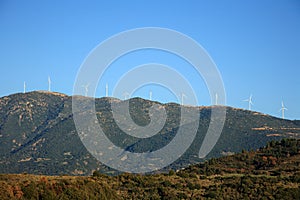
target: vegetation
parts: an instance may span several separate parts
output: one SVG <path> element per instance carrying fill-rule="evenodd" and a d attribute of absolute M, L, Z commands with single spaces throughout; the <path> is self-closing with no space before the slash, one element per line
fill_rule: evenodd
<path fill-rule="evenodd" d="M 99 170 L 103 173 L 116 174 L 116 171 L 104 166 L 99 162 L 86 150 L 77 134 L 73 121 L 72 110 L 72 97 L 60 93 L 44 92 L 39 91 L 22 94 L 16 94 L 0 98 L 0 173 L 22 173 L 54 175 L 66 174 L 71 175 L 91 175 L 94 170 Z M 225 125 L 221 136 L 216 145 L 206 159 L 219 157 L 244 150 L 255 150 L 265 145 L 270 141 L 285 138 L 300 138 L 300 121 L 283 120 L 260 113 L 227 107 L 227 115 Z M 122 131 L 114 121 L 109 103 L 113 101 L 120 105 L 125 102 L 112 98 L 101 98 L 94 101 L 100 125 L 108 137 L 114 144 L 132 152 L 144 152 L 157 150 L 170 142 L 173 138 L 180 125 L 180 105 L 174 103 L 162 104 L 155 102 L 166 109 L 167 117 L 166 123 L 162 130 L 154 136 L 146 139 L 131 137 Z M 170 166 L 163 171 L 184 169 L 191 164 L 205 161 L 198 158 L 198 152 L 210 122 L 211 107 L 191 107 L 188 109 L 200 109 L 200 122 L 197 134 L 194 142 L 184 155 Z M 150 123 L 149 110 L 154 102 L 139 98 L 129 99 L 130 105 L 130 113 L 134 121 L 141 126 Z M 82 103 L 88 99 L 82 96 Z"/>
<path fill-rule="evenodd" d="M 300 140 L 288 139 L 284 139 L 280 141 L 273 141 L 267 144 L 267 146 L 256 151 L 245 151 L 234 155 L 217 158 L 213 158 L 200 164 L 193 165 L 183 170 L 176 171 L 171 170 L 167 173 L 162 173 L 149 175 L 131 174 L 126 173 L 116 176 L 108 176 L 95 171 L 92 176 L 87 177 L 79 176 L 50 176 L 17 174 L 19 175 L 0 175 L 0 199 L 173 199 L 264 199 L 300 199 Z"/>

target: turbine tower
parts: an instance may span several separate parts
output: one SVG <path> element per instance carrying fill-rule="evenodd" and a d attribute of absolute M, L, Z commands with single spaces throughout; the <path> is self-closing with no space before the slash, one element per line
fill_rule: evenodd
<path fill-rule="evenodd" d="M 181 105 L 183 105 L 183 103 L 184 97 L 188 97 L 183 93 L 181 93 Z"/>
<path fill-rule="evenodd" d="M 26 93 L 26 82 L 24 80 L 24 83 L 23 88 L 24 86 L 23 90 L 24 88 L 23 93 Z"/>
<path fill-rule="evenodd" d="M 215 97 L 215 105 L 218 105 L 218 94 L 216 92 Z"/>
<path fill-rule="evenodd" d="M 123 95 L 124 96 L 124 100 L 128 99 L 130 96 L 131 95 L 127 92 L 124 92 Z"/>
<path fill-rule="evenodd" d="M 87 98 L 88 94 L 88 90 L 89 84 L 88 84 L 84 86 L 85 90 L 85 95 Z"/>
<path fill-rule="evenodd" d="M 286 109 L 287 111 L 287 108 L 285 108 L 284 103 L 282 100 L 281 105 L 281 109 L 280 109 L 282 113 L 282 119 L 284 119 L 284 115 Z"/>
<path fill-rule="evenodd" d="M 243 100 L 246 101 L 248 102 L 248 110 L 251 110 L 251 105 L 254 105 L 252 101 L 252 93 L 249 98 L 250 99 Z"/>
<path fill-rule="evenodd" d="M 152 100 L 152 91 L 150 89 L 149 95 L 149 99 Z"/>
<path fill-rule="evenodd" d="M 105 92 L 105 96 L 108 97 L 108 84 L 106 82 Z"/>
<path fill-rule="evenodd" d="M 50 93 L 51 89 L 51 80 L 49 75 L 48 77 L 48 90 Z"/>

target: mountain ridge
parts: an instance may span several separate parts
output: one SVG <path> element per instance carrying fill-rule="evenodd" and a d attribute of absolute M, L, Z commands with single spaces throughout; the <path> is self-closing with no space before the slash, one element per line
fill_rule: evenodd
<path fill-rule="evenodd" d="M 91 174 L 95 169 L 107 173 L 115 173 L 115 171 L 103 165 L 92 156 L 84 147 L 75 128 L 72 111 L 72 97 L 61 93 L 44 91 L 35 91 L 26 93 L 18 93 L 0 98 L 0 173 L 20 173 L 24 172 L 41 174 L 65 174 L 82 175 Z M 284 138 L 300 138 L 300 120 L 284 120 L 261 113 L 230 107 L 226 107 L 227 116 L 223 132 L 216 145 L 207 158 L 218 157 L 231 152 L 239 152 L 243 149 L 257 149 L 272 140 L 277 140 Z M 131 118 L 138 124 L 144 126 L 150 122 L 149 109 L 154 103 L 161 105 L 166 109 L 168 116 L 165 126 L 158 134 L 148 139 L 128 138 L 124 132 L 119 129 L 112 116 L 110 102 L 123 103 L 124 101 L 110 97 L 95 98 L 95 106 L 99 123 L 110 140 L 118 146 L 132 152 L 140 152 L 153 151 L 161 148 L 171 140 L 179 127 L 180 105 L 175 103 L 162 103 L 146 100 L 138 97 L 129 99 Z M 196 157 L 208 127 L 210 120 L 211 107 L 203 106 L 192 107 L 188 106 L 189 109 L 199 109 L 200 115 L 198 132 L 192 145 L 183 156 L 166 169 L 179 169 L 198 162 L 204 161 Z M 81 96 L 83 100 L 88 97 Z"/>
<path fill-rule="evenodd" d="M 141 97 L 133 97 L 129 99 L 123 100 L 116 97 L 93 97 L 80 95 L 69 95 L 59 92 L 50 91 L 44 90 L 39 90 L 35 91 L 32 91 L 24 93 L 21 92 L 7 95 L 0 97 L 0 99 L 8 97 L 15 95 L 29 94 L 32 93 L 39 93 L 50 94 L 65 97 L 70 97 L 72 98 L 73 96 L 77 97 L 86 98 L 92 98 L 96 100 L 101 100 L 106 99 L 118 101 L 127 101 L 133 99 L 141 99 L 145 101 L 149 101 L 155 103 L 163 105 L 173 105 L 173 104 L 182 106 L 186 107 L 197 108 L 205 108 L 220 107 L 224 107 L 235 110 L 244 111 L 248 111 L 254 114 L 265 116 L 268 116 L 280 119 L 282 119 L 282 118 L 265 113 L 259 111 L 251 110 L 240 108 L 235 107 L 228 105 L 208 105 L 210 106 L 204 105 L 182 105 L 178 103 L 174 102 L 169 102 L 163 103 L 155 100 L 151 100 L 145 99 Z M 300 124 L 300 119 L 288 119 L 286 118 L 282 120 L 293 121 L 299 121 Z"/>

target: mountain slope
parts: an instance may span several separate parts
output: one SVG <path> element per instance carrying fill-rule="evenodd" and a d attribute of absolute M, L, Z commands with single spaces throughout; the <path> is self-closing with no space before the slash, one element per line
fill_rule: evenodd
<path fill-rule="evenodd" d="M 300 199 L 300 140 L 284 139 L 276 142 L 270 142 L 267 146 L 256 151 L 246 152 L 241 153 L 216 159 L 214 158 L 200 164 L 192 165 L 186 169 L 175 172 L 171 171 L 164 173 L 148 175 L 132 174 L 125 173 L 117 176 L 108 176 L 94 172 L 92 176 L 55 176 L 14 174 L 0 175 L 0 199 L 112 199 L 170 199 L 174 200 L 185 199 L 288 199 Z"/>
<path fill-rule="evenodd" d="M 99 162 L 85 149 L 75 129 L 72 112 L 72 97 L 63 94 L 38 91 L 22 94 L 16 94 L 0 98 L 0 173 L 20 173 L 25 172 L 39 174 L 64 174 L 83 175 L 90 174 L 95 170 L 106 172 L 112 171 Z M 280 139 L 286 137 L 300 137 L 300 121 L 284 120 L 260 113 L 227 107 L 227 117 L 221 137 L 214 148 L 206 158 L 216 157 L 242 151 L 242 149 L 256 149 L 265 145 L 268 141 Z M 151 138 L 141 139 L 129 136 L 118 127 L 113 118 L 110 105 L 111 100 L 120 104 L 125 102 L 112 98 L 102 98 L 94 100 L 99 122 L 106 135 L 114 144 L 132 152 L 139 152 L 154 151 L 169 143 L 175 135 L 179 127 L 180 105 L 172 103 L 166 104 L 155 103 L 164 107 L 167 113 L 167 120 L 165 125 L 159 133 Z M 200 122 L 196 138 L 191 146 L 185 154 L 168 168 L 178 169 L 202 160 L 198 158 L 198 153 L 210 121 L 211 107 L 192 107 L 188 109 L 200 109 Z M 154 102 L 138 98 L 129 99 L 131 116 L 136 123 L 142 126 L 146 125 L 150 122 L 149 109 Z"/>

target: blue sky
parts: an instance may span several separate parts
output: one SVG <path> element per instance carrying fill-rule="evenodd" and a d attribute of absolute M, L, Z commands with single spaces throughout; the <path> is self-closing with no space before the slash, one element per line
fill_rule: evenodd
<path fill-rule="evenodd" d="M 269 1 L 179 1 L 173 0 L 165 1 L 34 1 L 0 0 L 0 65 L 1 69 L 0 88 L 0 97 L 23 91 L 23 82 L 26 81 L 28 90 L 48 90 L 47 77 L 51 77 L 53 90 L 71 95 L 77 73 L 82 63 L 91 50 L 104 40 L 120 32 L 135 28 L 150 27 L 159 27 L 172 29 L 187 35 L 195 40 L 205 48 L 218 67 L 224 82 L 227 98 L 227 105 L 240 108 L 247 108 L 247 103 L 242 101 L 253 94 L 253 110 L 280 117 L 281 98 L 287 108 L 286 117 L 290 119 L 300 119 L 300 2 L 288 0 L 284 1 L 275 0 Z M 143 51 L 119 60 L 111 69 L 104 78 L 103 83 L 108 82 L 112 87 L 121 75 L 134 66 L 145 63 L 152 62 L 167 64 L 182 73 L 189 79 L 189 66 L 173 56 L 153 51 Z M 171 93 L 155 85 L 142 88 L 133 95 L 148 98 L 148 90 L 152 90 L 154 99 L 162 102 L 177 101 Z M 204 82 L 200 79 L 197 84 L 192 83 L 192 87 L 199 87 L 198 101 L 200 105 L 211 105 Z M 100 84 L 96 95 L 101 96 L 105 95 L 104 86 Z"/>

